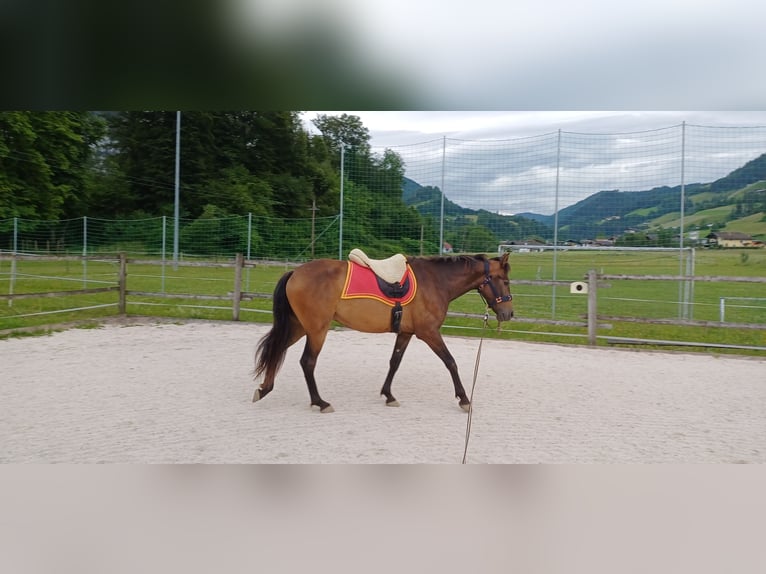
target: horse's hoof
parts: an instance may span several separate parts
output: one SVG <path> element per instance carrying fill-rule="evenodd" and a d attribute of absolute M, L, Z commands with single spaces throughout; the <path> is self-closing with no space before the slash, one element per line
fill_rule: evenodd
<path fill-rule="evenodd" d="M 256 402 L 261 399 L 261 392 L 259 388 L 257 388 L 254 393 L 253 397 L 252 402 Z"/>
<path fill-rule="evenodd" d="M 465 404 L 460 404 L 461 409 L 465 411 L 466 412 L 470 412 L 471 406 L 470 402 Z"/>
<path fill-rule="evenodd" d="M 396 400 L 395 399 L 384 403 L 389 407 L 399 407 L 400 405 L 400 403 Z"/>
<path fill-rule="evenodd" d="M 328 404 L 326 407 L 320 409 L 320 412 L 323 413 L 331 413 L 335 412 L 333 407 L 332 406 Z"/>

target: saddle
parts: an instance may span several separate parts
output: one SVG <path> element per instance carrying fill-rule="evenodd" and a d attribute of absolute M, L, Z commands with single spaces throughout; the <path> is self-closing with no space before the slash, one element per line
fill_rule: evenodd
<path fill-rule="evenodd" d="M 378 287 L 383 295 L 391 299 L 395 299 L 391 314 L 391 331 L 399 333 L 402 314 L 402 306 L 401 299 L 407 296 L 410 291 L 410 274 L 408 274 L 407 261 L 405 256 L 401 254 L 396 254 L 388 258 L 378 260 L 369 258 L 362 250 L 354 248 L 349 254 L 349 260 L 363 267 L 369 268 L 375 276 Z M 347 278 L 346 287 L 348 287 L 349 279 Z M 414 289 L 411 294 L 414 296 Z M 410 298 L 405 302 L 409 302 Z"/>
<path fill-rule="evenodd" d="M 387 283 L 392 284 L 400 283 L 404 276 L 407 269 L 405 256 L 401 254 L 397 254 L 385 259 L 370 259 L 361 249 L 355 248 L 349 254 L 349 260 L 361 265 L 369 268 L 380 278 Z"/>

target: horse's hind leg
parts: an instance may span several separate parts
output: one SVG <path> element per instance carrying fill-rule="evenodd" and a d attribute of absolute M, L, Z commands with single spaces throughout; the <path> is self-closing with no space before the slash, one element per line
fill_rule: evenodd
<path fill-rule="evenodd" d="M 405 351 L 412 337 L 412 333 L 399 333 L 397 337 L 392 355 L 389 363 L 390 367 L 380 394 L 386 397 L 386 406 L 399 406 L 398 402 L 391 393 L 391 385 L 393 378 L 399 367 Z"/>
<path fill-rule="evenodd" d="M 263 398 L 273 390 L 275 377 L 283 359 L 278 357 L 265 362 L 268 364 L 263 370 L 265 374 L 263 382 L 255 389 L 252 402 L 256 402 Z M 286 350 L 305 335 L 305 330 L 293 315 L 289 320 L 289 338 L 286 344 L 280 353 L 282 353 L 281 358 Z M 271 332 L 266 338 L 271 337 Z"/>
<path fill-rule="evenodd" d="M 311 401 L 311 405 L 319 407 L 322 413 L 335 412 L 332 406 L 321 398 L 318 392 L 314 372 L 318 356 L 324 343 L 326 335 L 326 331 L 320 336 L 313 336 L 307 335 L 306 344 L 300 362 L 306 381 Z"/>

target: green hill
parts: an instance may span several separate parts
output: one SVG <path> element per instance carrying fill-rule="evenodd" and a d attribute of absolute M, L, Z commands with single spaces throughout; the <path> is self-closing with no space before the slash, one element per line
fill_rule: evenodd
<path fill-rule="evenodd" d="M 532 219 L 517 215 L 502 215 L 483 210 L 475 210 L 462 207 L 444 197 L 444 237 L 446 242 L 451 244 L 456 251 L 494 251 L 501 242 L 519 240 L 535 237 L 547 240 L 553 239 L 553 231 L 551 227 Z M 421 215 L 433 218 L 436 222 L 440 217 L 442 206 L 442 196 L 439 187 L 421 186 L 405 176 L 403 183 L 403 199 L 406 204 L 415 208 Z"/>
<path fill-rule="evenodd" d="M 679 207 L 681 196 L 681 186 L 669 187 L 665 186 L 637 192 L 600 191 L 571 206 L 559 211 L 560 234 L 576 240 L 619 236 L 627 230 L 643 230 L 648 233 L 680 227 Z M 739 230 L 749 233 L 758 238 L 766 237 L 766 223 L 758 220 L 757 214 L 766 210 L 766 153 L 758 157 L 724 177 L 707 184 L 694 183 L 684 186 L 684 229 L 716 225 L 718 229 Z M 533 214 L 522 214 L 551 225 L 553 216 L 537 216 Z"/>
<path fill-rule="evenodd" d="M 643 232 L 649 235 L 656 235 L 658 231 L 671 230 L 681 226 L 679 207 L 681 199 L 681 187 L 660 186 L 646 191 L 624 192 L 617 190 L 601 190 L 558 212 L 559 239 L 579 241 L 607 237 L 619 237 L 627 232 Z M 759 239 L 766 239 L 766 221 L 763 216 L 766 211 L 766 153 L 712 183 L 692 183 L 684 186 L 684 229 L 688 231 L 714 228 L 748 233 Z M 467 226 L 484 226 L 498 242 L 521 239 L 535 236 L 550 241 L 553 237 L 553 217 L 529 212 L 506 216 L 464 208 L 444 197 L 445 229 L 449 229 L 450 244 L 457 241 Z M 437 187 L 421 186 L 406 177 L 403 183 L 403 198 L 406 204 L 413 206 L 422 214 L 438 219 L 441 212 L 441 192 Z"/>
<path fill-rule="evenodd" d="M 684 227 L 687 228 L 694 226 L 704 227 L 710 224 L 724 224 L 729 221 L 735 208 L 734 204 L 730 204 L 708 209 L 702 210 L 689 214 L 685 214 L 684 219 Z M 660 227 L 669 228 L 679 228 L 681 224 L 680 213 L 677 211 L 657 218 L 649 222 L 649 229 L 655 229 Z"/>
<path fill-rule="evenodd" d="M 755 239 L 766 241 L 766 212 L 760 212 L 734 220 L 728 222 L 722 231 L 737 231 L 749 234 Z"/>

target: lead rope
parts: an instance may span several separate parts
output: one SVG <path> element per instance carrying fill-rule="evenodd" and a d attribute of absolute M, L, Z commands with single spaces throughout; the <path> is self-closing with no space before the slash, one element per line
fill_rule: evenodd
<path fill-rule="evenodd" d="M 466 464 L 466 460 L 471 427 L 473 406 L 473 396 L 477 378 L 480 361 L 481 351 L 484 335 L 489 319 L 489 306 L 487 305 L 485 309 L 482 332 L 476 358 L 472 384 L 469 399 L 470 400 L 466 427 L 464 453 L 463 452 L 462 464 Z"/>

